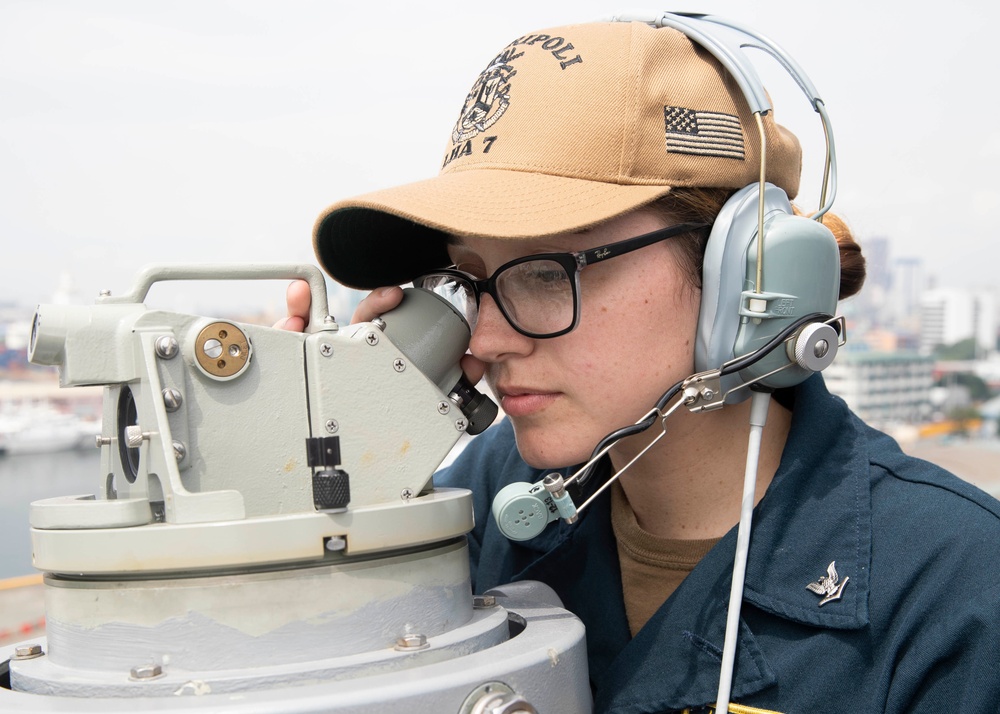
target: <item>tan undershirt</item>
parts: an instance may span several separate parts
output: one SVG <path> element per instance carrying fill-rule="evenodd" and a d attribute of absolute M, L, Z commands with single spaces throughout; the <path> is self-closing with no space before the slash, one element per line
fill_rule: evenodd
<path fill-rule="evenodd" d="M 611 506 L 611 517 L 621 567 L 624 602 L 631 633 L 633 638 L 719 539 L 687 540 L 663 538 L 644 531 L 639 525 L 620 483 L 616 482 L 612 485 Z"/>

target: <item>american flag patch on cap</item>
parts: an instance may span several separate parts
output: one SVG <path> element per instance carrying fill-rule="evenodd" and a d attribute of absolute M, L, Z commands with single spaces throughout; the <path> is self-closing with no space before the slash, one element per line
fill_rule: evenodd
<path fill-rule="evenodd" d="M 745 159 L 743 136 L 740 122 L 735 115 L 704 111 L 696 111 L 688 108 L 664 106 L 664 113 L 667 151 L 673 153 L 677 153 L 732 158 L 741 160 Z"/>

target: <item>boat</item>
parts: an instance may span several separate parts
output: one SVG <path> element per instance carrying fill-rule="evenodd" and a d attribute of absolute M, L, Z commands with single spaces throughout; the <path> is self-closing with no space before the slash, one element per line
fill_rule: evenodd
<path fill-rule="evenodd" d="M 0 410 L 0 453 L 11 455 L 62 451 L 94 446 L 94 436 L 101 431 L 101 422 L 97 418 L 61 411 L 47 403 L 38 403 Z"/>

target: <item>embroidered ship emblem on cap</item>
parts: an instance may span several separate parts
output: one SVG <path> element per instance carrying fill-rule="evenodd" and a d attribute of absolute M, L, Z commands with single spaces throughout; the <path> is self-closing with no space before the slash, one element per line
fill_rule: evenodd
<path fill-rule="evenodd" d="M 705 111 L 698 111 L 682 107 L 664 106 L 664 112 L 667 152 L 672 153 L 722 157 L 743 160 L 745 156 L 742 129 L 738 118 L 734 115 Z"/>
<path fill-rule="evenodd" d="M 452 132 L 452 142 L 456 144 L 476 136 L 490 127 L 505 113 L 510 101 L 510 80 L 517 72 L 510 63 L 524 54 L 509 47 L 495 58 L 477 79 L 467 96 L 458 121 Z"/>
<path fill-rule="evenodd" d="M 849 577 L 845 577 L 842 582 L 838 583 L 839 577 L 835 565 L 835 561 L 832 561 L 827 569 L 827 575 L 819 578 L 818 581 L 809 583 L 806 588 L 818 595 L 824 596 L 817 605 L 821 606 L 832 601 L 840 599 L 845 586 L 849 582 Z"/>

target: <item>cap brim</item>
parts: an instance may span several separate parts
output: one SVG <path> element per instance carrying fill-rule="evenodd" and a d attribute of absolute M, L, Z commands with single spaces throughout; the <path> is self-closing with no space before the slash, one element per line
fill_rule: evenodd
<path fill-rule="evenodd" d="M 319 217 L 314 230 L 314 249 L 321 264 L 336 281 L 352 287 L 367 289 L 407 282 L 423 273 L 450 264 L 446 253 L 447 235 L 472 236 L 514 240 L 550 236 L 585 229 L 646 204 L 668 193 L 670 188 L 662 185 L 618 184 L 513 170 L 477 169 L 456 171 L 430 179 L 371 193 L 333 204 Z"/>

